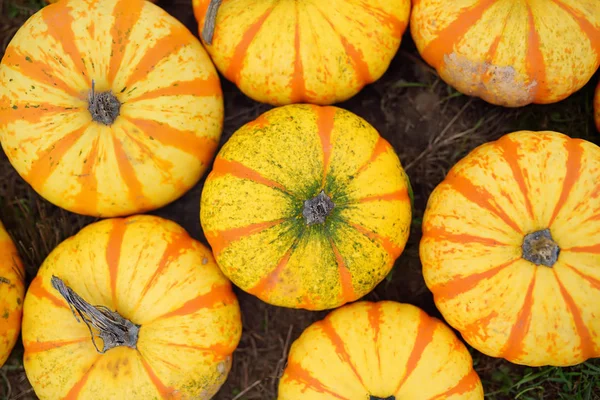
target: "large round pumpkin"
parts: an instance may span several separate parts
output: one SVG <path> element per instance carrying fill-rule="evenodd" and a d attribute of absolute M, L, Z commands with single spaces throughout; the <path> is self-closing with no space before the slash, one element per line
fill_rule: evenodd
<path fill-rule="evenodd" d="M 0 140 L 9 160 L 19 173 L 35 190 L 52 203 L 73 212 L 104 217 L 126 215 L 158 208 L 178 198 L 198 181 L 211 163 L 221 134 L 223 118 L 223 99 L 217 72 L 201 44 L 183 25 L 160 8 L 144 0 L 65 0 L 45 7 L 30 18 L 19 30 L 10 43 L 0 66 Z"/>
<path fill-rule="evenodd" d="M 548 131 L 538 132 L 520 131 L 506 135 L 497 141 L 485 144 L 474 150 L 452 168 L 445 179 L 431 194 L 423 219 L 423 234 L 420 251 L 425 282 L 433 293 L 436 304 L 447 322 L 461 332 L 466 341 L 478 350 L 490 356 L 502 357 L 514 363 L 536 366 L 544 365 L 569 366 L 600 355 L 600 148 L 589 142 Z"/>
<path fill-rule="evenodd" d="M 279 383 L 278 400 L 415 400 L 459 398 L 463 400 L 483 400 L 483 389 L 479 377 L 473 369 L 471 356 L 464 345 L 446 325 L 414 306 L 390 301 L 375 302 L 359 302 L 342 307 L 332 312 L 324 319 L 309 326 L 291 346 L 286 367 Z"/>
<path fill-rule="evenodd" d="M 527 1 L 503 0 L 472 0 L 460 1 L 438 0 L 415 0 L 413 5 L 410 24 L 412 36 L 422 57 L 437 70 L 442 79 L 463 93 L 479 97 L 493 104 L 511 107 L 516 107 L 534 103 L 552 103 L 564 99 L 587 83 L 600 64 L 600 2 L 593 0 L 549 0 Z"/>
<path fill-rule="evenodd" d="M 600 82 L 599 82 L 595 92 L 594 102 L 595 120 L 597 129 L 600 133 Z"/>
<path fill-rule="evenodd" d="M 40 399 L 78 399 L 211 399 L 228 376 L 232 360 L 231 356 L 241 337 L 241 318 L 238 303 L 228 280 L 222 275 L 207 247 L 194 240 L 177 224 L 157 217 L 141 215 L 122 219 L 108 219 L 90 225 L 62 243 L 47 257 L 29 288 L 25 299 L 23 320 L 24 366 L 28 378 Z"/>
<path fill-rule="evenodd" d="M 16 248 L 12 240 L 6 231 L 0 220 L 0 367 L 4 364 L 11 352 L 19 336 L 21 329 L 22 308 L 23 300 L 25 294 L 24 283 L 24 269 Z"/>
<path fill-rule="evenodd" d="M 402 251 L 408 237 L 411 218 L 411 206 L 409 181 L 393 148 L 364 120 L 351 112 L 331 106 L 289 105 L 271 110 L 237 130 L 220 151 L 203 188 L 200 213 L 203 230 L 221 269 L 237 286 L 273 305 L 314 310 L 333 308 L 357 299 L 371 291 L 387 274 Z"/>
<path fill-rule="evenodd" d="M 272 0 L 193 0 L 194 12 L 199 25 L 200 36 L 217 67 L 227 79 L 235 83 L 246 95 L 255 100 L 276 105 L 284 105 L 294 103 L 330 104 L 348 99 L 360 91 L 363 86 L 379 79 L 387 69 L 399 47 L 402 36 L 408 24 L 410 9 L 410 0 L 351 1 L 347 0 L 322 1 L 318 0 L 302 1 Z"/>

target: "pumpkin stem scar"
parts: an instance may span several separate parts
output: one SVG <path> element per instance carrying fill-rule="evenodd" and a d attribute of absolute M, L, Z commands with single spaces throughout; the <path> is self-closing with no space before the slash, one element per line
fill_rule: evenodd
<path fill-rule="evenodd" d="M 557 262 L 560 251 L 560 248 L 553 239 L 549 228 L 531 233 L 527 234 L 524 238 L 522 246 L 522 258 L 537 265 L 543 265 L 548 267 L 552 267 Z"/>
<path fill-rule="evenodd" d="M 98 353 L 104 354 L 109 349 L 121 346 L 126 346 L 135 349 L 137 344 L 140 326 L 135 324 L 118 314 L 103 306 L 92 306 L 84 300 L 70 288 L 58 277 L 52 275 L 51 282 L 52 286 L 60 293 L 69 305 L 77 322 L 79 322 L 78 315 L 88 328 L 92 338 L 92 342 Z M 98 336 L 103 342 L 103 347 L 101 351 L 95 343 Z M 93 327 L 96 332 L 91 329 Z"/>
<path fill-rule="evenodd" d="M 1 276 L 0 277 L 0 283 L 9 284 L 9 286 L 11 282 L 8 279 Z"/>
<path fill-rule="evenodd" d="M 223 0 L 211 0 L 208 7 L 205 18 L 205 22 L 203 28 L 202 34 L 202 38 L 208 45 L 212 44 L 213 37 L 216 25 L 217 12 Z"/>
<path fill-rule="evenodd" d="M 95 83 L 92 79 L 92 88 L 88 97 L 88 109 L 92 116 L 93 120 L 108 126 L 112 125 L 118 116 L 119 116 L 121 104 L 114 94 L 111 92 L 105 92 L 95 93 Z"/>
<path fill-rule="evenodd" d="M 328 195 L 322 190 L 317 196 L 304 202 L 303 214 L 305 221 L 307 225 L 320 224 L 324 223 L 327 217 L 331 212 L 335 206 L 335 205 Z"/>
<path fill-rule="evenodd" d="M 390 396 L 386 398 L 384 398 L 373 396 L 371 395 L 369 400 L 395 400 L 395 396 Z"/>

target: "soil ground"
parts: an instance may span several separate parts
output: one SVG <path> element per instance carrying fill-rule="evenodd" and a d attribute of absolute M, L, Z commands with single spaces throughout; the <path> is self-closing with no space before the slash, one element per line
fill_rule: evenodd
<path fill-rule="evenodd" d="M 377 82 L 366 87 L 351 100 L 336 105 L 354 112 L 367 120 L 393 145 L 410 177 L 415 196 L 414 218 L 409 242 L 390 275 L 364 298 L 368 300 L 393 300 L 417 305 L 431 315 L 441 317 L 423 280 L 418 252 L 421 229 L 420 222 L 429 194 L 456 162 L 477 146 L 516 130 L 554 130 L 600 144 L 600 136 L 592 122 L 592 97 L 598 73 L 585 87 L 562 102 L 543 106 L 535 105 L 514 109 L 493 106 L 478 99 L 461 95 L 444 83 L 420 58 L 407 30 L 399 51 L 385 75 Z M 236 288 L 243 315 L 243 336 L 234 356 L 234 364 L 227 381 L 215 398 L 226 400 L 275 399 L 278 380 L 284 366 L 289 346 L 309 324 L 324 317 L 326 313 L 287 309 L 270 306 Z M 0 217 L 17 243 L 27 269 L 27 282 L 31 281 L 42 261 L 56 245 L 96 219 L 76 215 L 55 207 L 36 194 L 18 175 L 0 150 Z M 572 368 L 527 368 L 485 356 L 471 349 L 476 369 L 484 384 L 487 399 L 600 399 L 600 360 L 596 359 Z M 221 144 L 237 129 L 272 107 L 249 100 L 233 84 L 222 78 L 226 109 L 226 119 Z M 152 213 L 178 222 L 195 238 L 206 243 L 198 218 L 203 180 L 179 200 Z M 36 399 L 22 366 L 23 345 L 19 342 L 5 366 L 0 371 L 0 399 Z M 16 30 L 29 15 L 41 6 L 42 0 L 0 0 L 0 54 Z M 158 4 L 180 20 L 197 36 L 197 28 L 191 9 L 191 0 L 161 0 Z"/>

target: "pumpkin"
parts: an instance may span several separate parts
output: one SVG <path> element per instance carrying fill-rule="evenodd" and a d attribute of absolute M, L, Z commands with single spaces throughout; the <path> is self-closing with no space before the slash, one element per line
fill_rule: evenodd
<path fill-rule="evenodd" d="M 419 246 L 425 281 L 434 296 L 435 303 L 447 322 L 459 331 L 467 342 L 481 352 L 494 357 L 502 357 L 514 363 L 532 366 L 570 366 L 600 355 L 600 209 L 600 146 L 551 131 L 517 131 L 478 147 L 457 163 L 430 196 L 423 219 L 423 235 Z"/>
<path fill-rule="evenodd" d="M 11 352 L 19 336 L 21 327 L 22 309 L 23 298 L 25 294 L 24 283 L 24 271 L 22 263 L 14 243 L 6 231 L 0 220 L 0 367 L 4 364 Z"/>
<path fill-rule="evenodd" d="M 594 102 L 595 118 L 596 126 L 598 131 L 600 131 L 600 82 L 599 82 L 595 92 Z"/>
<path fill-rule="evenodd" d="M 323 319 L 309 326 L 291 346 L 286 367 L 278 387 L 278 400 L 361 400 L 444 399 L 483 400 L 483 389 L 480 379 L 473 368 L 472 359 L 466 347 L 446 325 L 415 306 L 391 301 L 371 302 L 361 301 L 336 309 Z"/>
<path fill-rule="evenodd" d="M 199 25 L 200 37 L 220 72 L 246 95 L 254 100 L 279 106 L 294 103 L 307 103 L 323 105 L 344 101 L 355 95 L 366 85 L 379 79 L 387 69 L 398 49 L 407 26 L 410 12 L 410 0 L 391 0 L 359 1 L 339 0 L 324 2 L 319 1 L 249 0 L 193 0 L 194 12 Z"/>
<path fill-rule="evenodd" d="M 173 222 L 155 216 L 138 215 L 127 218 L 105 219 L 87 226 L 74 236 L 62 242 L 47 257 L 29 288 L 25 299 L 23 322 L 24 366 L 28 379 L 40 399 L 79 398 L 126 399 L 210 399 L 217 392 L 229 373 L 232 357 L 241 335 L 241 318 L 239 306 L 229 281 L 222 275 L 208 248 L 190 237 L 185 230 Z"/>
<path fill-rule="evenodd" d="M 221 149 L 206 180 L 201 197 L 200 217 L 203 230 L 221 269 L 240 288 L 266 302 L 277 306 L 315 310 L 334 308 L 357 299 L 371 291 L 388 274 L 407 241 L 411 220 L 411 205 L 409 181 L 393 148 L 369 123 L 351 112 L 332 106 L 302 105 L 288 105 L 272 109 L 237 130 Z"/>
<path fill-rule="evenodd" d="M 587 0 L 541 0 L 537 1 L 485 0 L 452 1 L 442 0 L 415 0 L 413 4 L 410 23 L 412 36 L 419 52 L 426 62 L 435 68 L 443 80 L 464 94 L 477 96 L 492 104 L 510 107 L 518 107 L 533 103 L 544 104 L 557 102 L 569 96 L 587 83 L 600 64 L 600 2 Z"/>
<path fill-rule="evenodd" d="M 201 44 L 183 25 L 160 8 L 144 0 L 65 0 L 45 7 L 32 16 L 19 30 L 10 43 L 0 65 L 0 141 L 11 163 L 22 177 L 41 195 L 50 202 L 75 213 L 105 217 L 130 215 L 160 207 L 178 198 L 198 182 L 207 169 L 217 148 L 223 121 L 223 100 L 218 74 Z"/>

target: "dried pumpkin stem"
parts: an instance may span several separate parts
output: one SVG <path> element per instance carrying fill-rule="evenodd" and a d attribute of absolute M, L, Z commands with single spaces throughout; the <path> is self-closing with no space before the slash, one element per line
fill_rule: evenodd
<path fill-rule="evenodd" d="M 522 258 L 537 265 L 543 265 L 548 267 L 552 267 L 557 262 L 560 251 L 560 248 L 553 239 L 549 229 L 544 229 L 525 235 L 522 246 Z"/>
<path fill-rule="evenodd" d="M 335 206 L 335 205 L 328 195 L 322 190 L 317 196 L 304 202 L 303 215 L 305 219 L 306 224 L 309 225 L 320 224 L 324 223 L 327 217 L 331 212 Z"/>
<path fill-rule="evenodd" d="M 205 20 L 202 32 L 202 38 L 204 42 L 210 45 L 212 42 L 216 25 L 217 12 L 223 0 L 211 0 L 206 13 Z"/>
<path fill-rule="evenodd" d="M 104 353 L 108 350 L 120 346 L 124 346 L 136 349 L 140 326 L 135 324 L 113 311 L 103 306 L 92 306 L 84 300 L 70 288 L 58 277 L 52 275 L 51 282 L 52 286 L 59 292 L 69 305 L 77 322 L 80 322 L 78 315 L 89 329 L 94 346 L 99 353 Z M 103 340 L 103 347 L 101 351 L 96 344 L 96 337 Z"/>
<path fill-rule="evenodd" d="M 120 113 L 121 104 L 114 94 L 110 91 L 97 93 L 95 90 L 95 81 L 92 79 L 92 88 L 88 97 L 88 108 L 93 120 L 108 126 L 112 125 Z"/>

